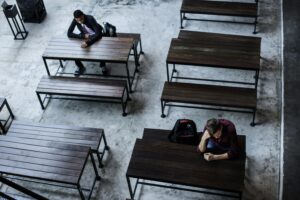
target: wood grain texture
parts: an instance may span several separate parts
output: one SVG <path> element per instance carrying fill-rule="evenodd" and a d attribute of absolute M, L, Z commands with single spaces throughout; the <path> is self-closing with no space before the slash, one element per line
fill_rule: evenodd
<path fill-rule="evenodd" d="M 203 158 L 196 150 L 194 146 L 172 143 L 161 141 L 154 141 L 137 139 L 135 144 L 130 162 L 127 171 L 127 176 L 156 181 L 191 186 L 205 188 L 225 190 L 237 192 L 242 192 L 244 187 L 245 165 L 245 159 L 231 160 L 224 160 L 216 162 L 206 162 Z"/>
<path fill-rule="evenodd" d="M 161 100 L 169 102 L 174 102 L 187 103 L 209 105 L 226 106 L 230 107 L 247 108 L 253 109 L 256 108 L 257 95 L 255 89 L 247 88 L 230 87 L 224 86 L 206 85 L 187 83 L 165 82 L 161 98 Z"/>
<path fill-rule="evenodd" d="M 81 60 L 100 61 L 115 62 L 126 63 L 129 57 L 130 51 L 133 46 L 134 39 L 132 38 L 103 37 L 88 48 L 80 48 L 82 40 L 75 39 L 71 39 L 64 36 L 56 36 L 50 40 L 43 54 L 43 58 L 54 59 L 74 59 Z"/>

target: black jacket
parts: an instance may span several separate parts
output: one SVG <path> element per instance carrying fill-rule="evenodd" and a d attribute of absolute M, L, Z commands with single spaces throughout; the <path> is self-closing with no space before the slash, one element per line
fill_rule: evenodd
<path fill-rule="evenodd" d="M 89 15 L 84 15 L 84 23 L 88 28 L 92 29 L 95 33 L 94 35 L 90 36 L 87 42 L 86 42 L 89 47 L 91 45 L 100 39 L 102 38 L 102 27 L 96 21 L 93 16 Z M 85 34 L 81 24 L 79 23 L 74 19 L 73 20 L 68 30 L 67 36 L 70 38 L 84 39 L 84 36 Z M 76 25 L 80 32 L 81 33 L 77 34 L 73 33 Z"/>

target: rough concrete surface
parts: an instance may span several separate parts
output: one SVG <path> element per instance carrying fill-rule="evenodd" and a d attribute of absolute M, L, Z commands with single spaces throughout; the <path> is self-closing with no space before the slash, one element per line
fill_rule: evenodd
<path fill-rule="evenodd" d="M 171 129 L 177 118 L 186 118 L 193 119 L 200 130 L 208 118 L 217 117 L 229 119 L 235 123 L 238 134 L 243 134 L 247 136 L 247 155 L 245 189 L 243 199 L 271 199 L 277 199 L 278 194 L 279 172 L 280 138 L 280 113 L 281 95 L 280 88 L 281 72 L 280 0 L 266 0 L 259 3 L 260 13 L 258 29 L 260 33 L 256 35 L 262 38 L 262 56 L 258 90 L 258 110 L 257 119 L 258 125 L 254 127 L 249 126 L 251 115 L 238 113 L 180 108 L 168 108 L 169 116 L 164 119 L 160 118 L 160 97 L 166 76 L 165 62 L 171 38 L 177 37 L 179 30 L 179 11 L 181 4 L 181 0 L 64 0 L 44 0 L 47 11 L 47 18 L 40 24 L 25 24 L 29 32 L 28 38 L 24 41 L 14 41 L 4 15 L 0 13 L 0 95 L 7 98 L 17 119 L 54 124 L 78 125 L 89 127 L 104 127 L 111 150 L 104 160 L 105 166 L 101 171 L 102 181 L 98 183 L 93 195 L 93 199 L 124 199 L 129 196 L 125 175 L 134 143 L 136 138 L 141 138 L 144 127 L 151 128 Z M 86 13 L 93 15 L 100 22 L 107 21 L 117 26 L 119 32 L 136 32 L 141 33 L 145 55 L 141 57 L 141 65 L 132 99 L 128 107 L 129 115 L 122 118 L 120 105 L 74 101 L 65 101 L 53 100 L 45 111 L 41 110 L 35 91 L 36 87 L 41 76 L 46 74 L 41 56 L 51 36 L 65 34 L 72 19 L 72 14 L 75 9 L 81 9 Z M 145 186 L 138 192 L 137 197 L 144 200 L 161 199 L 225 199 L 214 196 Z M 185 23 L 186 30 L 202 31 L 252 36 L 253 26 L 232 24 L 193 21 Z M 232 79 L 247 80 L 254 75 L 248 72 L 208 68 L 196 68 L 184 69 L 178 68 L 180 73 L 198 74 L 204 77 L 209 77 L 213 76 L 222 79 Z M 75 199 L 79 197 L 77 191 L 21 182 L 23 184 L 52 199 Z M 91 63 L 84 63 L 89 70 L 99 70 Z M 117 65 L 108 64 L 112 74 Z M 87 180 L 94 174 L 90 169 L 87 173 Z M 218 17 L 208 16 L 200 16 L 212 19 Z M 73 67 L 74 63 L 69 61 L 68 66 Z M 54 61 L 51 66 L 58 65 Z"/>

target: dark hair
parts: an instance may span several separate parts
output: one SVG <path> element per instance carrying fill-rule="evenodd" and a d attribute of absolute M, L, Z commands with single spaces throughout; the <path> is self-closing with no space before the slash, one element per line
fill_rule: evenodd
<path fill-rule="evenodd" d="M 80 10 L 75 10 L 73 14 L 75 19 L 76 18 L 77 18 L 85 14 Z"/>
<path fill-rule="evenodd" d="M 209 119 L 206 124 L 206 128 L 210 134 L 214 134 L 218 131 L 217 130 L 221 128 L 221 124 L 220 124 L 218 119 L 212 118 L 213 119 Z"/>

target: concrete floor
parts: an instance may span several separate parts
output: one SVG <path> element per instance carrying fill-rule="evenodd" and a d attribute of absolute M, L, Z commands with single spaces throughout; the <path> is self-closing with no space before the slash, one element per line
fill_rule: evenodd
<path fill-rule="evenodd" d="M 100 127 L 105 129 L 111 151 L 105 159 L 105 168 L 101 170 L 102 180 L 95 190 L 93 197 L 97 199 L 124 199 L 129 196 L 125 175 L 134 143 L 136 138 L 140 138 L 145 127 L 154 128 L 171 129 L 178 118 L 186 118 L 193 119 L 200 130 L 208 118 L 217 117 L 232 120 L 236 125 L 238 134 L 243 134 L 247 136 L 247 162 L 244 199 L 278 199 L 280 144 L 281 73 L 281 53 L 280 0 L 267 0 L 260 3 L 259 33 L 257 36 L 262 37 L 262 53 L 261 70 L 258 91 L 258 107 L 257 122 L 260 124 L 253 128 L 249 125 L 252 115 L 226 112 L 177 108 L 170 108 L 168 117 L 164 119 L 159 118 L 161 113 L 159 100 L 164 82 L 166 78 L 165 61 L 172 36 L 177 37 L 179 30 L 179 11 L 181 4 L 181 0 L 91 0 L 87 1 L 79 0 L 64 0 L 56 1 L 44 0 L 48 14 L 45 20 L 40 24 L 25 24 L 30 34 L 25 41 L 14 41 L 11 33 L 3 14 L 0 15 L 0 77 L 0 95 L 7 98 L 18 120 L 26 120 L 54 124 L 78 125 L 89 127 Z M 65 34 L 72 19 L 72 14 L 75 9 L 81 9 L 87 13 L 94 15 L 99 22 L 107 21 L 117 26 L 119 32 L 141 32 L 145 55 L 141 57 L 141 68 L 135 90 L 128 108 L 130 114 L 126 117 L 122 117 L 120 105 L 53 100 L 46 111 L 42 111 L 35 94 L 35 89 L 41 76 L 46 74 L 41 56 L 51 36 Z M 143 200 L 162 199 L 225 199 L 218 197 L 150 187 L 143 187 L 139 192 L 138 196 Z M 246 25 L 202 22 L 189 22 L 185 25 L 188 30 L 247 35 L 251 36 L 253 27 Z M 248 80 L 253 74 L 237 71 L 228 71 L 220 69 L 206 68 L 197 69 L 193 68 L 179 73 L 200 74 L 207 77 L 213 76 L 223 79 L 231 79 Z M 40 193 L 53 199 L 74 199 L 78 198 L 77 192 L 58 188 L 24 183 Z M 93 70 L 93 64 L 86 63 L 89 70 Z M 93 174 L 90 169 L 87 173 L 87 180 Z M 117 66 L 111 64 L 112 73 Z M 67 64 L 72 68 L 73 63 Z"/>

